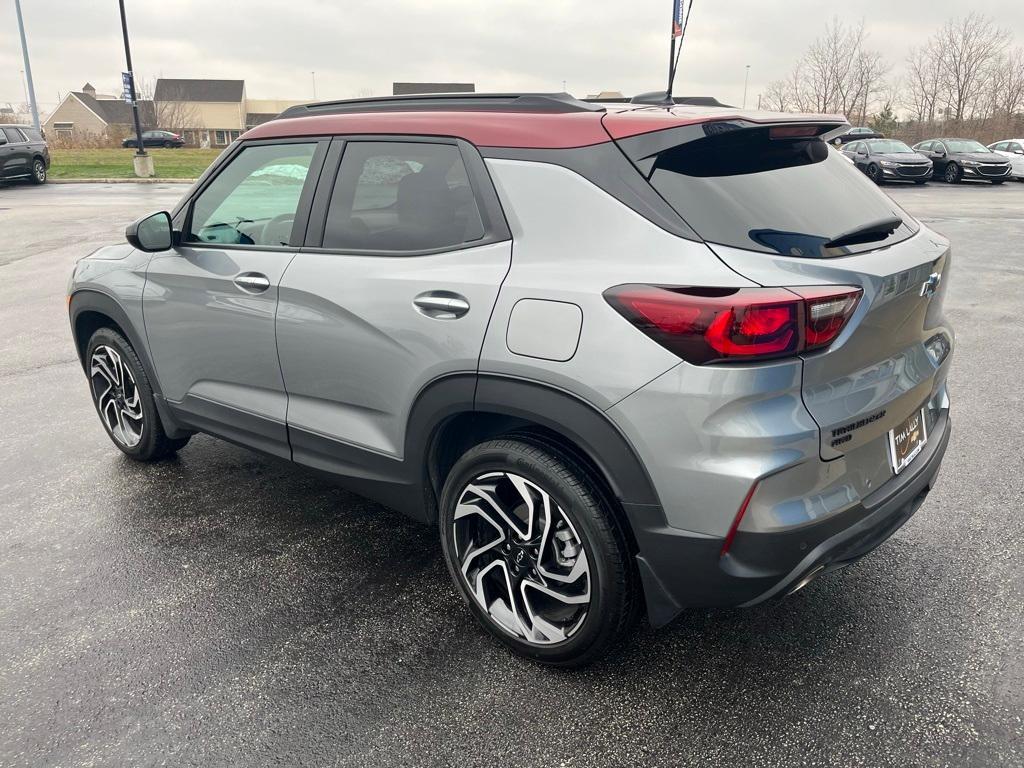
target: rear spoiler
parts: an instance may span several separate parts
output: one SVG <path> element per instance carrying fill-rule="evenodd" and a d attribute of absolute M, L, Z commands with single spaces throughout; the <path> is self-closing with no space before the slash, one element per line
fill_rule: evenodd
<path fill-rule="evenodd" d="M 699 119 L 667 125 L 663 128 L 618 137 L 609 129 L 610 134 L 629 159 L 646 174 L 655 157 L 665 150 L 693 141 L 729 132 L 764 128 L 779 129 L 779 139 L 816 137 L 825 141 L 849 129 L 849 124 L 842 116 L 807 116 L 803 115 L 781 116 L 772 114 L 763 120 L 746 116 L 740 117 L 724 116 L 720 119 Z"/>

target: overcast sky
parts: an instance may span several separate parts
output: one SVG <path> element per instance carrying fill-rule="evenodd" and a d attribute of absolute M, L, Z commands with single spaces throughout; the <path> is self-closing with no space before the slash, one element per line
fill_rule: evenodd
<path fill-rule="evenodd" d="M 664 87 L 672 0 L 231 0 L 126 0 L 135 67 L 139 77 L 244 78 L 249 98 L 313 99 L 312 70 L 319 99 L 390 94 L 392 81 L 473 81 L 481 91 L 562 90 L 562 81 L 577 96 L 605 89 L 631 94 Z M 751 65 L 748 104 L 756 104 L 757 94 L 770 80 L 783 77 L 839 7 L 847 20 L 866 19 L 871 43 L 898 68 L 911 44 L 926 39 L 946 18 L 974 9 L 996 18 L 1024 45 L 1024 3 L 1020 0 L 863 0 L 857 3 L 828 3 L 821 0 L 697 0 L 675 90 L 678 95 L 711 95 L 734 105 L 742 101 L 744 66 Z M 103 93 L 117 90 L 124 61 L 116 0 L 21 0 L 38 100 L 43 111 L 55 107 L 58 96 L 89 81 Z M 0 0 L 0 102 L 24 102 L 23 67 L 13 0 Z"/>

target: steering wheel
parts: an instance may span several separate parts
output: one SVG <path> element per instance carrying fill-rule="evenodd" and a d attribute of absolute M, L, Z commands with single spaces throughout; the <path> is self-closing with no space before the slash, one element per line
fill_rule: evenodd
<path fill-rule="evenodd" d="M 286 213 L 275 216 L 266 223 L 263 228 L 260 237 L 260 242 L 262 245 L 287 246 L 290 236 L 295 217 L 295 213 Z"/>

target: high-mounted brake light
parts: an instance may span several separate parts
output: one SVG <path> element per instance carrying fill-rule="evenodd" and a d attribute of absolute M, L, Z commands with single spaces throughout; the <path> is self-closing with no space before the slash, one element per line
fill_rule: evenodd
<path fill-rule="evenodd" d="M 786 288 L 754 288 L 732 289 L 695 288 L 631 284 L 612 288 L 603 293 L 609 304 L 635 326 L 655 341 L 690 363 L 699 364 L 729 360 L 753 360 L 783 357 L 827 346 L 836 339 L 854 311 L 862 293 L 860 288 L 848 286 L 817 286 Z"/>
<path fill-rule="evenodd" d="M 822 130 L 822 126 L 818 125 L 787 125 L 783 126 L 774 126 L 769 128 L 769 139 L 809 138 L 817 136 Z"/>

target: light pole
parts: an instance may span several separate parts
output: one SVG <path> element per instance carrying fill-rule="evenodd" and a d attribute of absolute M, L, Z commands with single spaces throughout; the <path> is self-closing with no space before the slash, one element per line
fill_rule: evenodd
<path fill-rule="evenodd" d="M 743 97 L 742 108 L 746 107 L 747 96 L 747 92 L 749 79 L 750 66 L 749 64 L 745 66 L 745 77 L 744 84 Z"/>
<path fill-rule="evenodd" d="M 22 14 L 20 4 L 20 0 L 15 0 L 16 15 L 19 28 L 21 42 L 23 54 L 29 104 L 33 120 L 34 127 L 36 131 L 40 131 L 40 124 L 37 104 L 36 101 L 25 32 Z"/>
<path fill-rule="evenodd" d="M 152 159 L 145 151 L 138 106 L 126 19 L 124 0 L 119 0 L 120 15 L 122 28 L 128 78 L 129 95 L 131 103 L 137 142 L 137 150 L 133 160 L 136 175 L 140 177 L 150 177 L 154 175 L 154 171 Z"/>

